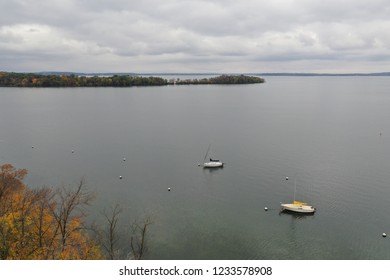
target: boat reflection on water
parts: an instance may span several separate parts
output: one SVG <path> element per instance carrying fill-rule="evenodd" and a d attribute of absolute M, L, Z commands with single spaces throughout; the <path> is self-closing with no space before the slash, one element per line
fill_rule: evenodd
<path fill-rule="evenodd" d="M 281 209 L 280 213 L 279 211 L 279 216 L 283 216 L 285 215 L 290 216 L 294 219 L 305 219 L 305 218 L 314 216 L 314 212 L 308 213 L 296 212 L 290 211 L 283 209 Z"/>

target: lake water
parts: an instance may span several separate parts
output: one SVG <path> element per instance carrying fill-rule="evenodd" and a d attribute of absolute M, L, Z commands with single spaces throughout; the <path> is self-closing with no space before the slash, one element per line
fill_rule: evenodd
<path fill-rule="evenodd" d="M 124 210 L 121 216 L 123 225 L 137 217 L 152 216 L 154 222 L 150 229 L 150 248 L 149 259 L 390 259 L 390 239 L 381 237 L 383 232 L 390 232 L 390 77 L 267 77 L 265 84 L 243 85 L 208 85 L 122 88 L 50 88 L 44 89 L 0 88 L 0 164 L 10 163 L 19 168 L 26 168 L 30 171 L 26 181 L 31 187 L 70 185 L 75 184 L 84 176 L 90 190 L 96 193 L 97 198 L 90 210 L 91 219 L 102 220 L 101 212 L 118 202 Z M 297 185 L 296 199 L 312 203 L 318 209 L 314 216 L 279 214 L 280 202 L 289 202 L 293 200 L 294 180 Z M 211 157 L 216 157 L 227 163 L 223 170 L 206 170 L 198 167 L 211 143 Z"/>

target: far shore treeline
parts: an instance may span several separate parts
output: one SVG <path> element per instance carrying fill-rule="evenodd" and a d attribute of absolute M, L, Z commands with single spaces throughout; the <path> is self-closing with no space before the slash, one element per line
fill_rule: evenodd
<path fill-rule="evenodd" d="M 223 75 L 211 78 L 191 79 L 165 79 L 160 77 L 127 75 L 99 76 L 91 76 L 93 77 L 74 75 L 76 74 L 64 75 L 46 75 L 31 73 L 0 72 L 0 87 L 121 87 L 144 86 L 184 85 L 209 84 L 245 84 L 262 83 L 266 82 L 263 78 L 243 75 Z"/>

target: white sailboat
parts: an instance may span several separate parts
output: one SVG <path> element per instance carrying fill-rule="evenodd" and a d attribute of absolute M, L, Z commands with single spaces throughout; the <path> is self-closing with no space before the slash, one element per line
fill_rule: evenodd
<path fill-rule="evenodd" d="M 294 198 L 292 203 L 286 204 L 281 203 L 281 211 L 289 211 L 301 213 L 314 213 L 316 210 L 316 208 L 304 202 L 297 201 L 295 200 L 296 192 L 296 181 L 295 179 L 294 188 Z"/>
<path fill-rule="evenodd" d="M 203 168 L 220 168 L 224 166 L 224 163 L 217 159 L 215 159 L 209 158 L 209 161 L 206 162 L 206 160 L 210 151 L 211 145 L 209 145 L 209 146 L 203 161 Z"/>

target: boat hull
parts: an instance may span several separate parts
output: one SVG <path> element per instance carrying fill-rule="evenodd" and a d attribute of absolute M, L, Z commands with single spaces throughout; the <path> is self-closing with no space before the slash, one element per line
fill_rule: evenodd
<path fill-rule="evenodd" d="M 221 162 L 217 162 L 211 161 L 213 162 L 208 162 L 203 164 L 203 168 L 219 168 L 223 167 L 224 164 Z"/>
<path fill-rule="evenodd" d="M 300 213 L 313 213 L 317 210 L 312 206 L 308 205 L 296 204 L 281 204 L 282 210 L 283 211 L 288 211 Z"/>

